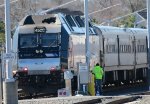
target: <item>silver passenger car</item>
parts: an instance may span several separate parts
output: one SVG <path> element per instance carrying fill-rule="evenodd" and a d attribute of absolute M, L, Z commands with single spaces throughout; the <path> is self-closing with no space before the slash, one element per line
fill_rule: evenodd
<path fill-rule="evenodd" d="M 100 38 L 102 42 L 101 42 L 100 46 L 104 48 L 100 48 L 101 55 L 100 58 L 101 59 L 100 62 L 104 69 L 105 73 L 104 83 L 109 84 L 114 86 L 115 83 L 123 84 L 127 84 L 141 82 L 146 82 L 147 76 L 146 76 L 148 65 L 148 56 L 147 58 L 148 53 L 147 37 L 147 30 L 145 29 L 124 28 L 115 27 L 99 26 L 97 26 L 95 27 L 99 29 Z"/>

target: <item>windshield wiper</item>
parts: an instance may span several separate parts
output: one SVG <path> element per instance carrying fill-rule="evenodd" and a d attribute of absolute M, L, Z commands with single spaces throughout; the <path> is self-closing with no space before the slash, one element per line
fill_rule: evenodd
<path fill-rule="evenodd" d="M 57 40 L 53 41 L 48 47 L 52 47 L 55 43 L 55 45 L 56 46 L 55 42 L 56 44 Z"/>

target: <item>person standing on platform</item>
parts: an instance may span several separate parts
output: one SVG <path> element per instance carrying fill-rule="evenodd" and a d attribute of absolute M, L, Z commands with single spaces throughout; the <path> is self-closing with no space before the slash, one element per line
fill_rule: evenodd
<path fill-rule="evenodd" d="M 93 67 L 92 74 L 94 74 L 95 80 L 95 92 L 96 96 L 98 96 L 102 94 L 102 89 L 101 84 L 102 86 L 102 81 L 103 73 L 104 75 L 103 69 L 99 64 L 98 62 L 94 68 Z"/>

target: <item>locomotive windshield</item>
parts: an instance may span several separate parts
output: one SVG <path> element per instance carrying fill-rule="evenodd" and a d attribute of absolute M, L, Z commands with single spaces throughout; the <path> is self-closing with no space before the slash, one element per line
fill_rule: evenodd
<path fill-rule="evenodd" d="M 25 34 L 27 35 L 23 34 L 25 35 L 20 36 L 20 40 L 19 44 L 20 48 L 24 48 L 35 47 L 38 45 L 37 36 L 38 35 L 32 34 L 33 35 L 27 34 L 29 35 Z"/>
<path fill-rule="evenodd" d="M 60 44 L 59 46 L 60 35 L 57 33 L 46 33 L 42 34 L 20 34 L 19 37 L 19 44 L 18 42 L 19 49 L 18 47 L 19 51 L 19 58 L 55 58 L 59 57 L 59 48 Z"/>
<path fill-rule="evenodd" d="M 57 47 L 58 43 L 58 40 L 56 35 L 51 35 L 45 34 L 47 35 L 43 35 L 41 38 L 41 43 L 42 47 Z"/>

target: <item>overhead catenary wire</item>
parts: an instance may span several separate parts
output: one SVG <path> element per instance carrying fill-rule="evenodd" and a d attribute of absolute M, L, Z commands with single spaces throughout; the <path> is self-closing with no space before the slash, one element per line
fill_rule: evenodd
<path fill-rule="evenodd" d="M 53 8 L 51 8 L 41 12 L 41 14 L 44 14 L 48 12 L 62 7 L 69 4 L 74 2 L 78 0 L 72 0 L 72 1 L 65 3 Z"/>
<path fill-rule="evenodd" d="M 144 10 L 146 10 L 146 8 L 139 10 L 128 14 L 126 15 L 121 16 L 113 19 L 111 19 L 111 22 L 121 19 L 134 14 L 140 12 Z M 105 24 L 107 22 L 102 22 L 101 25 Z"/>
<path fill-rule="evenodd" d="M 20 0 L 15 0 L 10 2 L 11 4 L 16 2 Z M 0 7 L 4 7 L 5 5 L 6 4 L 1 4 Z"/>
<path fill-rule="evenodd" d="M 113 5 L 100 10 L 99 10 L 89 13 L 89 15 L 91 15 L 95 13 L 104 11 L 105 10 L 109 9 L 113 7 L 120 6 L 122 4 L 115 4 L 117 5 Z"/>
<path fill-rule="evenodd" d="M 72 0 L 72 1 L 62 4 L 56 7 L 45 10 L 40 13 L 43 14 L 44 14 L 52 10 L 54 10 L 60 8 L 64 6 L 72 3 L 76 1 L 79 1 L 77 0 Z M 92 15 L 96 13 L 101 12 L 114 7 L 122 5 L 120 4 L 115 4 L 117 5 L 113 5 L 100 10 L 95 11 L 88 14 L 88 15 Z M 112 22 L 120 19 L 128 16 L 136 13 L 142 11 L 146 9 L 145 7 L 144 9 L 142 9 L 138 11 L 136 11 L 132 13 L 130 13 L 126 15 L 112 19 L 111 20 Z M 11 1 L 10 3 L 14 3 L 20 0 L 13 0 L 15 1 Z M 4 7 L 4 4 L 1 4 L 0 7 Z M 107 22 L 102 22 L 101 25 L 102 25 Z"/>
<path fill-rule="evenodd" d="M 79 0 L 72 0 L 72 1 L 65 3 L 54 8 L 51 8 L 41 12 L 41 14 L 44 14 L 48 12 L 62 7 L 69 4 L 74 2 Z M 95 11 L 88 14 L 89 15 L 91 15 L 95 13 L 101 12 L 105 10 L 109 9 L 113 7 L 121 5 L 122 4 L 115 4 L 117 5 L 113 5 L 105 8 L 104 9 Z"/>
<path fill-rule="evenodd" d="M 57 9 L 69 4 L 74 2 L 79 0 L 72 0 L 72 1 L 65 3 L 54 8 L 52 8 L 45 10 L 39 13 L 41 14 L 45 14 L 50 11 Z M 101 12 L 108 9 L 118 6 L 122 5 L 119 3 L 120 4 L 113 5 L 100 10 L 95 11 L 88 14 L 89 15 L 91 15 L 96 13 Z"/>

